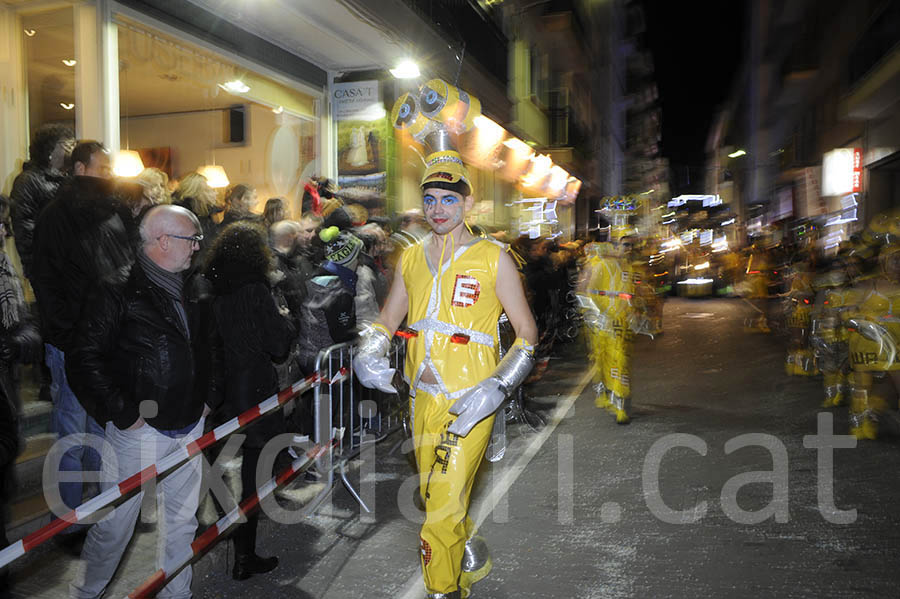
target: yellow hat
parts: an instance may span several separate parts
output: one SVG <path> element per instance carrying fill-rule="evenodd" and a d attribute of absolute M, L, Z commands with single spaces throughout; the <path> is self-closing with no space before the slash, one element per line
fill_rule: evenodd
<path fill-rule="evenodd" d="M 445 150 L 430 154 L 426 159 L 426 169 L 422 179 L 421 185 L 423 188 L 432 183 L 438 183 L 453 184 L 461 182 L 465 183 L 471 191 L 472 188 L 467 169 L 459 153 L 452 150 Z"/>

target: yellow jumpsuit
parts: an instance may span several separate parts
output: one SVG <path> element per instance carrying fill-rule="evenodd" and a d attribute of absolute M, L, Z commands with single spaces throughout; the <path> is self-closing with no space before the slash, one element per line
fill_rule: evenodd
<path fill-rule="evenodd" d="M 811 329 L 814 294 L 809 274 L 805 272 L 800 272 L 793 278 L 788 298 L 790 303 L 786 321 L 790 334 L 789 350 L 786 356 L 785 365 L 786 375 L 813 376 L 818 374 L 812 350 L 808 347 L 808 336 Z"/>
<path fill-rule="evenodd" d="M 878 416 L 888 408 L 885 399 L 873 392 L 874 373 L 900 370 L 900 356 L 894 355 L 893 361 L 887 362 L 890 356 L 878 342 L 867 338 L 859 330 L 849 326 L 849 353 L 852 372 L 850 376 L 850 420 L 851 434 L 860 439 L 876 439 L 878 432 Z M 886 330 L 895 343 L 900 339 L 900 285 L 879 279 L 867 281 L 857 290 L 858 298 L 856 306 L 845 313 L 845 320 L 856 317 L 875 323 Z"/>
<path fill-rule="evenodd" d="M 502 308 L 495 292 L 499 256 L 506 246 L 490 239 L 479 238 L 459 247 L 447 247 L 447 257 L 440 270 L 429 259 L 425 250 L 426 240 L 409 248 L 402 256 L 401 270 L 409 299 L 408 326 L 418 334 L 408 340 L 404 377 L 410 382 L 416 460 L 420 477 L 420 494 L 426 510 L 425 521 L 421 529 L 421 561 L 426 589 L 430 593 L 451 593 L 459 588 L 464 598 L 468 593 L 468 586 L 488 572 L 460 575 L 465 543 L 475 533 L 474 524 L 468 516 L 469 499 L 476 473 L 491 435 L 494 416 L 481 421 L 463 438 L 446 431 L 456 417 L 448 412 L 453 403 L 472 387 L 492 374 L 498 362 L 497 324 Z M 434 373 L 437 384 L 427 384 L 420 380 L 427 367 Z"/>
<path fill-rule="evenodd" d="M 630 418 L 630 353 L 633 336 L 630 326 L 630 321 L 633 314 L 634 277 L 629 266 L 623 259 L 609 255 L 595 255 L 587 262 L 590 269 L 590 278 L 587 284 L 587 292 L 601 314 L 601 322 L 591 328 L 592 353 L 600 381 L 596 403 L 600 407 L 609 407 L 615 413 L 617 422 L 626 424 Z"/>
<path fill-rule="evenodd" d="M 847 330 L 841 325 L 841 313 L 855 303 L 853 289 L 829 282 L 827 276 L 816 283 L 819 288 L 813 317 L 812 332 L 816 339 L 816 365 L 823 375 L 824 396 L 822 407 L 826 408 L 840 406 L 845 402 L 847 395 Z"/>

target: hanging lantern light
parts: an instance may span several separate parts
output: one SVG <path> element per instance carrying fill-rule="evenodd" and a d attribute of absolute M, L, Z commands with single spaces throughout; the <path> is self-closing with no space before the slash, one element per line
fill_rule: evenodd
<path fill-rule="evenodd" d="M 116 176 L 121 177 L 134 177 L 138 175 L 145 169 L 140 155 L 137 151 L 129 150 L 121 150 L 116 155 L 113 162 L 113 171 Z"/>

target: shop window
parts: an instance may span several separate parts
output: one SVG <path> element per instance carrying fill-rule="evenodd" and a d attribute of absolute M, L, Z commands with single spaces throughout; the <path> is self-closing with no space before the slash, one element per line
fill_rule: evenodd
<path fill-rule="evenodd" d="M 77 64 L 75 55 L 73 9 L 69 7 L 22 16 L 21 23 L 23 29 L 25 72 L 27 95 L 29 138 L 43 124 L 52 123 L 65 124 L 75 130 L 75 73 Z"/>
<path fill-rule="evenodd" d="M 319 173 L 316 98 L 200 47 L 151 29 L 134 21 L 118 17 L 120 131 L 122 148 L 138 151 L 145 167 L 153 166 L 164 170 L 171 179 L 179 179 L 208 165 L 222 166 L 230 185 L 245 183 L 256 187 L 258 200 L 256 211 L 260 212 L 269 197 L 284 197 L 291 217 L 299 217 L 304 182 Z"/>

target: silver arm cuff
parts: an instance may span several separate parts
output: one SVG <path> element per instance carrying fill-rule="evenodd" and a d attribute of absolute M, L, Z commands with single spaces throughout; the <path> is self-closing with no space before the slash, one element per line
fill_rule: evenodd
<path fill-rule="evenodd" d="M 533 348 L 525 347 L 521 345 L 514 345 L 506 354 L 500 362 L 492 375 L 492 377 L 498 380 L 505 393 L 508 394 L 521 384 L 526 379 L 532 368 L 535 362 Z"/>
<path fill-rule="evenodd" d="M 371 326 L 364 329 L 360 334 L 360 341 L 356 351 L 356 355 L 368 355 L 380 357 L 387 355 L 391 342 L 388 336 L 381 330 Z"/>

